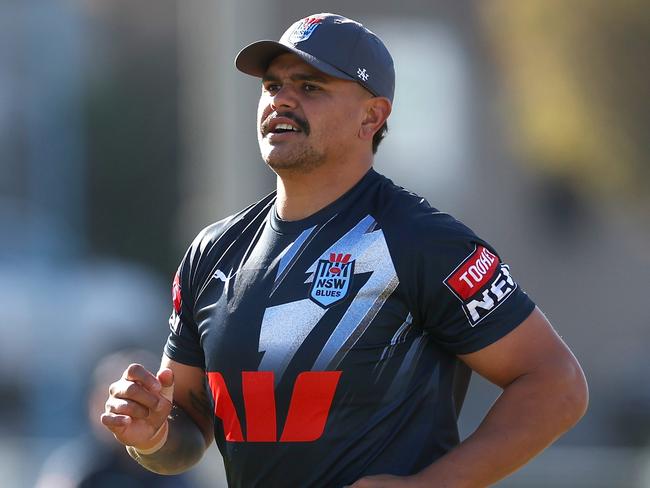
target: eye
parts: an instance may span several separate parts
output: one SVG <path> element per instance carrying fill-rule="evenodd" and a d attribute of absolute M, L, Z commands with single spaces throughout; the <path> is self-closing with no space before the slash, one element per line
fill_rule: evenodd
<path fill-rule="evenodd" d="M 276 83 L 269 83 L 265 85 L 263 85 L 263 90 L 270 93 L 275 93 L 280 90 L 280 85 Z"/>
<path fill-rule="evenodd" d="M 305 83 L 303 86 L 303 90 L 307 92 L 311 92 L 320 90 L 321 89 L 319 86 L 309 83 Z"/>

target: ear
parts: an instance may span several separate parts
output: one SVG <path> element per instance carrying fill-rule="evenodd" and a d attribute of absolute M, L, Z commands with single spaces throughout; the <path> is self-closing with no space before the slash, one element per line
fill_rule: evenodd
<path fill-rule="evenodd" d="M 358 133 L 359 139 L 371 141 L 374 135 L 382 126 L 386 121 L 392 110 L 392 105 L 389 99 L 382 97 L 375 97 L 368 99 L 365 105 L 365 113 Z"/>

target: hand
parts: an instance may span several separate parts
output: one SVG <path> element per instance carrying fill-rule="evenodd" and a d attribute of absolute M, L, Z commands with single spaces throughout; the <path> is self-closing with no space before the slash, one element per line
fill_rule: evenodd
<path fill-rule="evenodd" d="M 348 487 L 344 488 L 405 488 L 413 486 L 410 478 L 391 475 L 374 475 L 361 478 Z"/>
<path fill-rule="evenodd" d="M 153 438 L 166 421 L 171 410 L 173 397 L 173 373 L 171 369 L 165 368 L 154 375 L 139 364 L 131 364 L 117 382 L 111 384 L 109 388 L 109 396 L 105 405 L 105 411 L 101 416 L 101 422 L 115 437 L 122 444 L 132 446 L 142 450 L 148 449 L 158 441 Z"/>

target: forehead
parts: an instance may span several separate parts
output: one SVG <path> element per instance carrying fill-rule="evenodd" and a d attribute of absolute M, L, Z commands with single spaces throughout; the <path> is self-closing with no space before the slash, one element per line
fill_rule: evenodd
<path fill-rule="evenodd" d="M 326 74 L 310 65 L 294 54 L 290 53 L 286 53 L 278 56 L 272 60 L 263 76 L 265 78 L 278 76 L 284 74 L 288 74 L 299 73 L 312 76 L 315 78 L 319 78 L 329 82 L 342 81 L 346 81 Z"/>

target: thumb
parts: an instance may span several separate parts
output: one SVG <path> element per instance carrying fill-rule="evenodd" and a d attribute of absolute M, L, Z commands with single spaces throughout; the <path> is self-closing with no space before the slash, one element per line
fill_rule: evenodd
<path fill-rule="evenodd" d="M 160 395 L 166 399 L 171 403 L 173 399 L 174 381 L 174 375 L 172 370 L 168 368 L 162 368 L 157 374 L 157 378 L 161 385 Z"/>

